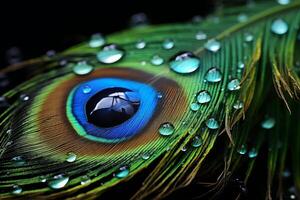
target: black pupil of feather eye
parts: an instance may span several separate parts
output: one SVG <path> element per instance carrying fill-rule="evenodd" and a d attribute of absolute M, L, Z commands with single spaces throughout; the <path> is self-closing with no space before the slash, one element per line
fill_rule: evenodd
<path fill-rule="evenodd" d="M 86 108 L 86 114 L 88 122 L 93 124 L 98 127 L 102 127 L 107 128 L 116 126 L 126 121 L 132 117 L 137 111 L 140 105 L 140 101 L 139 94 L 131 90 L 125 88 L 121 88 L 117 87 L 118 88 L 110 88 L 103 90 L 99 92 L 93 96 L 87 101 Z"/>

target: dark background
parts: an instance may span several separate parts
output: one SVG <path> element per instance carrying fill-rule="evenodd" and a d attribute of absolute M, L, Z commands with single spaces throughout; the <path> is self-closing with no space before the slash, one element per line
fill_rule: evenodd
<path fill-rule="evenodd" d="M 1 32 L 0 47 L 0 66 L 4 67 L 14 62 L 39 56 L 44 54 L 49 50 L 59 51 L 85 40 L 93 33 L 100 32 L 106 35 L 110 33 L 125 29 L 129 27 L 131 16 L 138 13 L 145 13 L 148 17 L 149 23 L 154 24 L 189 21 L 196 15 L 205 16 L 213 10 L 214 1 L 210 0 L 185 0 L 180 2 L 163 0 L 159 1 L 127 0 L 98 0 L 97 2 L 87 1 L 76 2 L 72 1 L 62 3 L 46 0 L 35 2 L 11 0 L 9 1 L 1 1 L 0 6 L 0 27 Z"/>

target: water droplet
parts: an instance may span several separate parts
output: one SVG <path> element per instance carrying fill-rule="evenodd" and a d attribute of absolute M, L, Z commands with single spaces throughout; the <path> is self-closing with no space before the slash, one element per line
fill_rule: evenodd
<path fill-rule="evenodd" d="M 22 189 L 21 187 L 17 185 L 13 185 L 12 190 L 12 192 L 10 193 L 17 195 L 17 194 L 21 194 L 23 190 Z"/>
<path fill-rule="evenodd" d="M 207 103 L 211 101 L 211 96 L 209 92 L 205 90 L 201 91 L 200 91 L 197 96 L 197 100 L 199 104 L 203 104 Z"/>
<path fill-rule="evenodd" d="M 165 40 L 164 40 L 162 45 L 164 49 L 168 49 L 166 50 L 171 49 L 175 46 L 175 45 L 174 41 L 171 39 L 167 39 Z"/>
<path fill-rule="evenodd" d="M 68 182 L 69 181 L 69 177 L 63 174 L 58 174 L 60 175 L 55 175 L 54 177 L 49 180 L 48 181 L 48 186 L 53 189 L 60 189 L 64 187 L 65 187 L 65 186 Z"/>
<path fill-rule="evenodd" d="M 228 90 L 231 91 L 235 91 L 240 89 L 240 81 L 237 79 L 233 79 L 230 81 L 229 82 L 227 86 Z"/>
<path fill-rule="evenodd" d="M 213 39 L 211 40 L 210 40 L 206 43 L 204 47 L 208 50 L 215 53 L 215 52 L 219 51 L 219 50 L 221 47 L 221 43 L 218 41 Z"/>
<path fill-rule="evenodd" d="M 233 108 L 237 110 L 239 109 L 242 109 L 244 105 L 244 103 L 242 101 L 238 100 L 234 103 Z"/>
<path fill-rule="evenodd" d="M 178 73 L 185 74 L 191 73 L 195 71 L 199 68 L 200 64 L 200 59 L 196 57 L 193 53 L 189 52 L 184 52 L 176 55 L 171 59 L 170 64 L 170 68 L 174 71 Z"/>
<path fill-rule="evenodd" d="M 16 166 L 21 166 L 25 164 L 26 163 L 25 159 L 21 156 L 16 156 L 12 158 L 11 161 L 13 161 Z"/>
<path fill-rule="evenodd" d="M 127 177 L 129 175 L 129 171 L 130 172 L 128 167 L 126 166 L 122 166 L 124 167 L 120 167 L 119 170 L 115 175 L 115 177 L 120 178 L 120 179 L 123 178 Z"/>
<path fill-rule="evenodd" d="M 173 134 L 175 130 L 174 126 L 172 126 L 174 125 L 168 122 L 161 124 L 158 131 L 159 131 L 160 134 L 164 136 L 168 136 Z"/>
<path fill-rule="evenodd" d="M 76 75 L 85 75 L 90 73 L 94 68 L 92 65 L 87 64 L 87 62 L 85 61 L 80 61 L 82 62 L 78 62 L 75 66 L 74 64 L 73 71 Z"/>
<path fill-rule="evenodd" d="M 55 56 L 56 54 L 55 50 L 48 50 L 46 53 L 46 55 L 50 58 Z"/>
<path fill-rule="evenodd" d="M 158 99 L 160 99 L 164 96 L 160 93 L 158 93 L 157 96 Z"/>
<path fill-rule="evenodd" d="M 252 34 L 248 32 L 244 33 L 244 38 L 245 42 L 249 42 L 248 43 L 253 41 L 254 39 L 254 38 L 253 34 Z"/>
<path fill-rule="evenodd" d="M 25 102 L 29 100 L 31 98 L 26 94 L 21 94 L 20 97 L 21 101 Z"/>
<path fill-rule="evenodd" d="M 248 156 L 250 158 L 255 158 L 257 155 L 258 154 L 256 149 L 254 148 L 253 148 L 249 151 Z"/>
<path fill-rule="evenodd" d="M 237 20 L 238 18 L 238 22 L 246 22 L 248 20 L 248 16 L 247 15 L 242 13 L 243 14 L 239 14 Z"/>
<path fill-rule="evenodd" d="M 71 152 L 70 151 L 67 155 L 66 161 L 70 163 L 75 162 L 77 158 L 77 155 Z"/>
<path fill-rule="evenodd" d="M 190 108 L 192 111 L 198 111 L 200 107 L 201 106 L 197 103 L 191 103 Z"/>
<path fill-rule="evenodd" d="M 285 169 L 282 174 L 283 177 L 287 178 L 291 176 L 291 172 L 287 169 Z"/>
<path fill-rule="evenodd" d="M 202 31 L 198 31 L 200 32 L 197 32 L 195 36 L 196 40 L 206 40 L 207 38 L 207 34 Z"/>
<path fill-rule="evenodd" d="M 243 62 L 239 62 L 238 65 L 239 70 L 240 69 L 244 69 L 245 65 Z"/>
<path fill-rule="evenodd" d="M 101 62 L 107 64 L 111 64 L 116 62 L 120 60 L 124 55 L 124 50 L 121 49 L 121 48 L 114 44 L 110 44 L 105 46 L 104 46 L 101 51 L 97 53 L 97 59 Z"/>
<path fill-rule="evenodd" d="M 185 146 L 184 145 L 181 149 L 182 152 L 186 152 L 187 151 L 187 147 Z"/>
<path fill-rule="evenodd" d="M 144 13 L 136 13 L 138 14 L 133 14 L 135 15 L 131 16 L 130 21 L 130 26 L 135 27 L 141 27 L 147 25 L 149 22 L 147 15 Z"/>
<path fill-rule="evenodd" d="M 103 36 L 101 35 L 103 34 L 97 33 L 95 34 L 93 34 L 90 39 L 89 44 L 89 45 L 91 48 L 95 48 L 100 47 L 105 44 L 105 40 Z"/>
<path fill-rule="evenodd" d="M 195 23 L 199 23 L 203 21 L 203 17 L 199 15 L 194 16 L 192 18 L 192 22 Z"/>
<path fill-rule="evenodd" d="M 87 175 L 83 175 L 81 178 L 81 183 L 80 181 L 81 185 L 83 185 L 89 183 L 91 180 L 89 176 Z"/>
<path fill-rule="evenodd" d="M 203 141 L 201 137 L 199 136 L 195 136 L 192 141 L 192 146 L 196 148 L 201 146 L 203 143 Z"/>
<path fill-rule="evenodd" d="M 272 32 L 279 35 L 282 35 L 288 32 L 288 24 L 282 19 L 277 19 L 273 21 L 271 27 Z"/>
<path fill-rule="evenodd" d="M 86 94 L 90 93 L 92 89 L 91 88 L 90 86 L 86 85 L 85 85 L 82 90 L 83 93 Z"/>
<path fill-rule="evenodd" d="M 213 118 L 208 119 L 206 122 L 206 126 L 210 129 L 214 129 L 212 130 L 217 129 L 219 128 L 219 124 L 217 120 Z"/>
<path fill-rule="evenodd" d="M 40 182 L 45 183 L 47 181 L 46 177 L 42 175 L 43 176 L 39 176 L 39 178 Z"/>
<path fill-rule="evenodd" d="M 241 145 L 239 149 L 237 151 L 239 154 L 244 155 L 247 153 L 247 146 L 245 145 Z"/>
<path fill-rule="evenodd" d="M 277 2 L 281 5 L 286 5 L 290 3 L 290 0 L 277 0 Z"/>
<path fill-rule="evenodd" d="M 266 118 L 261 124 L 262 128 L 267 129 L 272 129 L 275 125 L 275 119 L 270 117 Z"/>
<path fill-rule="evenodd" d="M 146 46 L 146 42 L 144 40 L 140 40 L 136 43 L 135 47 L 138 49 L 144 49 Z"/>
<path fill-rule="evenodd" d="M 143 153 L 141 156 L 142 159 L 144 160 L 148 160 L 150 158 L 150 154 L 148 153 Z"/>
<path fill-rule="evenodd" d="M 155 65 L 156 66 L 162 65 L 164 63 L 164 59 L 161 57 L 157 55 L 154 55 L 151 60 L 151 64 Z"/>
<path fill-rule="evenodd" d="M 292 200 L 296 199 L 296 195 L 295 194 L 291 194 L 290 197 L 290 199 L 294 199 Z"/>
<path fill-rule="evenodd" d="M 220 82 L 222 79 L 222 75 L 219 69 L 215 67 L 214 67 L 212 68 L 211 68 L 207 71 L 205 76 L 205 80 L 212 83 Z"/>

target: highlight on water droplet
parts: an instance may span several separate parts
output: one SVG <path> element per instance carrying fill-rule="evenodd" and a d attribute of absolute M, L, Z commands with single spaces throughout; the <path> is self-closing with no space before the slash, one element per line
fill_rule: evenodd
<path fill-rule="evenodd" d="M 80 184 L 83 185 L 89 183 L 91 180 L 89 176 L 88 175 L 84 175 L 80 177 L 82 178 L 81 179 Z"/>
<path fill-rule="evenodd" d="M 202 140 L 201 136 L 195 136 L 192 141 L 192 146 L 196 148 L 199 147 L 203 144 L 203 138 Z"/>
<path fill-rule="evenodd" d="M 119 178 L 121 178 L 119 179 L 124 178 L 128 176 L 130 171 L 128 166 L 122 166 L 122 168 L 121 166 L 116 174 L 115 172 L 115 177 Z"/>
<path fill-rule="evenodd" d="M 222 79 L 222 74 L 219 68 L 215 67 L 210 68 L 208 71 L 207 71 L 205 76 L 205 80 L 212 83 L 216 83 L 221 81 Z"/>
<path fill-rule="evenodd" d="M 13 184 L 11 193 L 15 195 L 21 194 L 23 190 L 19 185 L 14 185 Z"/>
<path fill-rule="evenodd" d="M 257 157 L 258 152 L 257 151 L 255 148 L 251 148 L 251 149 L 248 153 L 248 157 L 251 158 L 253 158 Z"/>
<path fill-rule="evenodd" d="M 211 118 L 206 121 L 206 125 L 209 129 L 213 129 L 214 130 L 219 128 L 219 124 L 217 120 L 215 118 Z"/>
<path fill-rule="evenodd" d="M 199 104 L 205 104 L 211 101 L 211 96 L 209 92 L 205 90 L 201 91 L 200 91 L 197 96 L 197 100 Z"/>
<path fill-rule="evenodd" d="M 96 56 L 99 62 L 106 64 L 110 64 L 114 63 L 118 61 L 123 57 L 125 53 L 123 49 L 122 49 L 118 46 L 115 44 L 108 44 L 110 45 L 105 45 L 102 49 L 102 50 L 98 52 Z"/>
<path fill-rule="evenodd" d="M 227 86 L 227 87 L 229 91 L 235 91 L 240 89 L 240 81 L 237 79 L 233 79 L 231 80 L 230 80 Z"/>
<path fill-rule="evenodd" d="M 167 39 L 163 41 L 162 45 L 164 49 L 168 50 L 174 48 L 175 44 L 173 40 L 171 39 Z"/>
<path fill-rule="evenodd" d="M 176 55 L 171 59 L 170 64 L 170 68 L 174 71 L 181 74 L 188 74 L 193 72 L 197 70 L 200 66 L 200 59 L 190 52 L 183 52 Z"/>
<path fill-rule="evenodd" d="M 69 180 L 69 177 L 63 174 L 58 174 L 60 175 L 56 175 L 52 177 L 52 178 L 48 180 L 48 186 L 52 189 L 60 189 L 64 187 L 65 187 Z"/>
<path fill-rule="evenodd" d="M 238 153 L 242 155 L 245 155 L 247 152 L 247 145 L 244 145 L 244 144 L 240 146 L 237 150 Z"/>
<path fill-rule="evenodd" d="M 272 129 L 275 125 L 276 122 L 274 118 L 270 117 L 266 117 L 268 118 L 265 118 L 263 122 L 261 124 L 262 128 L 267 129 Z"/>
<path fill-rule="evenodd" d="M 214 39 L 208 41 L 207 42 L 204 46 L 206 49 L 214 53 L 216 53 L 221 47 L 221 43 L 218 41 Z"/>
<path fill-rule="evenodd" d="M 191 110 L 195 112 L 199 110 L 200 109 L 200 105 L 197 103 L 191 103 L 190 108 Z"/>
<path fill-rule="evenodd" d="M 175 129 L 174 125 L 169 122 L 168 122 L 161 124 L 158 131 L 159 131 L 160 135 L 164 136 L 168 136 L 173 134 L 175 130 Z"/>
<path fill-rule="evenodd" d="M 90 73 L 95 68 L 91 65 L 89 65 L 86 61 L 83 61 L 79 62 L 75 65 L 73 67 L 73 72 L 77 75 L 85 75 Z"/>
<path fill-rule="evenodd" d="M 156 66 L 162 65 L 164 63 L 164 59 L 158 55 L 154 55 L 151 60 L 151 64 L 155 65 Z"/>
<path fill-rule="evenodd" d="M 143 40 L 139 40 L 139 42 L 138 40 L 135 46 L 137 49 L 144 49 L 145 48 L 147 43 Z"/>
<path fill-rule="evenodd" d="M 70 151 L 67 155 L 66 161 L 70 163 L 75 162 L 77 158 L 77 155 L 75 153 L 71 152 Z"/>
<path fill-rule="evenodd" d="M 97 33 L 95 34 L 93 34 L 90 39 L 89 44 L 89 45 L 91 48 L 95 48 L 100 47 L 105 44 L 105 40 L 103 36 L 101 35 L 103 34 Z"/>
<path fill-rule="evenodd" d="M 30 99 L 29 95 L 25 94 L 21 94 L 20 96 L 20 100 L 24 102 L 28 101 Z"/>
<path fill-rule="evenodd" d="M 272 32 L 278 35 L 282 35 L 288 32 L 288 26 L 287 22 L 282 19 L 279 18 L 275 20 L 272 23 L 271 28 Z"/>
<path fill-rule="evenodd" d="M 201 31 L 200 31 L 198 32 L 197 32 L 195 36 L 196 40 L 206 40 L 207 38 L 207 34 L 205 32 Z"/>

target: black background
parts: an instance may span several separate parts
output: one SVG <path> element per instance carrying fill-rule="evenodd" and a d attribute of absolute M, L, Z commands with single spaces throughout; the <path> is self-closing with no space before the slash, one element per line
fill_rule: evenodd
<path fill-rule="evenodd" d="M 151 24 L 169 23 L 176 22 L 184 22 L 190 20 L 193 16 L 198 15 L 205 16 L 213 10 L 214 6 L 214 1 L 210 0 L 185 0 L 180 2 L 172 1 L 162 1 L 124 0 L 115 0 L 83 1 L 79 2 L 71 1 L 62 3 L 48 0 L 38 1 L 36 2 L 11 0 L 9 1 L 1 1 L 0 6 L 1 23 L 0 56 L 0 66 L 3 67 L 9 64 L 7 57 L 8 50 L 15 46 L 19 48 L 21 52 L 23 60 L 39 56 L 44 54 L 49 50 L 60 51 L 89 38 L 92 33 L 100 32 L 106 35 L 110 33 L 125 29 L 129 27 L 130 17 L 137 13 L 146 13 Z"/>

